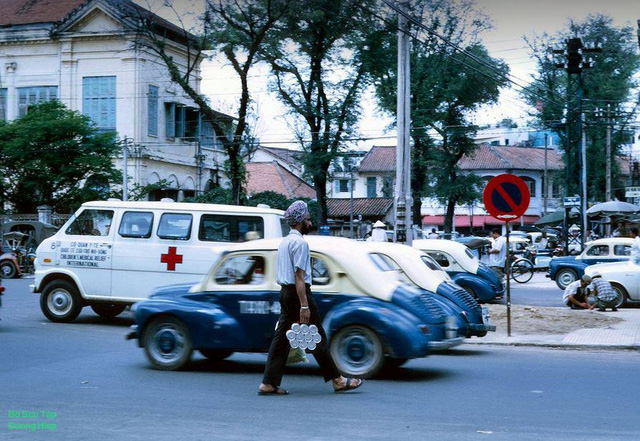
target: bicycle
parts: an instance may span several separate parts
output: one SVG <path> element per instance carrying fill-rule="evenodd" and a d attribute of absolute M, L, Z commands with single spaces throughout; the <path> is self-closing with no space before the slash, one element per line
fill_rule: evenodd
<path fill-rule="evenodd" d="M 533 277 L 534 271 L 534 264 L 528 259 L 523 257 L 515 260 L 510 266 L 511 274 L 511 278 L 515 281 L 519 283 L 525 283 L 529 281 Z"/>

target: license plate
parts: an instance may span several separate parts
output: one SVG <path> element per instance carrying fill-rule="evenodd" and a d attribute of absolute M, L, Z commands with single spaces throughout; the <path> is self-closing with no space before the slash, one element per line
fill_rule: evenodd
<path fill-rule="evenodd" d="M 484 306 L 483 308 L 482 306 L 482 313 L 483 323 L 486 325 L 490 325 L 490 311 L 489 307 Z"/>

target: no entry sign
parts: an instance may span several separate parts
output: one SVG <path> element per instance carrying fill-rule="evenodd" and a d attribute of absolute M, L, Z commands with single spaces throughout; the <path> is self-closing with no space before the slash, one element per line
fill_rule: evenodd
<path fill-rule="evenodd" d="M 530 199 L 530 193 L 527 185 L 520 177 L 510 174 L 502 174 L 491 179 L 487 184 L 483 193 L 483 200 L 485 208 L 490 215 L 499 220 L 507 222 L 511 222 L 521 217 L 526 211 L 529 205 Z"/>

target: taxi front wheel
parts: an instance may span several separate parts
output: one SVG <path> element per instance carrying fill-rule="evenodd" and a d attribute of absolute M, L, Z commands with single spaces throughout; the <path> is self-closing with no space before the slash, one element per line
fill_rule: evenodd
<path fill-rule="evenodd" d="M 330 351 L 332 357 L 339 371 L 344 375 L 349 377 L 368 378 L 375 376 L 381 369 L 384 363 L 384 351 L 380 338 L 375 332 L 368 328 L 360 325 L 346 327 L 337 332 L 331 340 Z"/>
<path fill-rule="evenodd" d="M 145 354 L 154 367 L 161 370 L 177 370 L 183 367 L 190 359 L 193 349 L 192 342 L 187 329 L 183 322 L 175 318 L 166 316 L 154 319 L 148 326 L 144 332 L 143 337 L 143 345 L 145 349 Z"/>
<path fill-rule="evenodd" d="M 67 323 L 74 321 L 80 313 L 83 307 L 80 295 L 74 284 L 65 280 L 55 280 L 44 287 L 40 299 L 40 307 L 45 316 L 52 322 Z"/>

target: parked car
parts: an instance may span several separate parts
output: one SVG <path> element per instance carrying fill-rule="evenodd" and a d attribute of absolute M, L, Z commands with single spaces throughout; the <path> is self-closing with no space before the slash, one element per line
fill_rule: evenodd
<path fill-rule="evenodd" d="M 413 247 L 422 250 L 432 257 L 451 277 L 455 283 L 465 289 L 479 302 L 488 302 L 503 296 L 505 291 L 505 284 L 499 275 L 480 260 L 466 245 L 453 241 L 436 239 L 413 240 Z"/>
<path fill-rule="evenodd" d="M 121 201 L 115 200 L 86 202 L 55 235 L 43 241 L 36 251 L 35 274 L 32 292 L 40 294 L 40 306 L 43 313 L 49 320 L 56 322 L 73 322 L 84 306 L 90 306 L 100 317 L 111 318 L 123 312 L 128 305 L 148 297 L 154 287 L 180 283 L 196 282 L 206 274 L 212 263 L 229 244 L 244 241 L 248 233 L 270 238 L 281 237 L 288 232 L 289 227 L 284 220 L 282 211 L 268 208 L 209 204 L 176 203 L 169 199 L 158 202 Z"/>
<path fill-rule="evenodd" d="M 557 285 L 560 289 L 565 289 L 567 285 L 583 276 L 588 266 L 603 263 L 617 262 L 629 260 L 631 247 L 633 243 L 633 239 L 629 238 L 605 238 L 592 241 L 587 243 L 584 251 L 579 256 L 571 256 L 555 257 L 550 260 L 548 277 L 555 281 Z"/>
<path fill-rule="evenodd" d="M 606 280 L 610 282 L 614 290 L 618 292 L 619 296 L 619 301 L 616 307 L 622 307 L 628 304 L 640 304 L 640 266 L 633 263 L 631 260 L 618 262 L 597 264 L 589 266 L 585 268 L 585 274 L 592 276 L 597 272 Z"/>
<path fill-rule="evenodd" d="M 363 243 L 341 238 L 310 236 L 308 240 L 312 261 L 312 291 L 319 308 L 332 356 L 341 372 L 349 376 L 370 377 L 379 372 L 385 362 L 396 366 L 408 359 L 424 357 L 436 349 L 444 349 L 460 344 L 463 338 L 447 338 L 448 329 L 446 315 L 430 295 L 422 293 L 398 279 L 398 274 L 380 269 L 370 248 Z M 173 370 L 181 368 L 188 362 L 193 351 L 197 350 L 206 357 L 214 359 L 226 358 L 233 352 L 267 352 L 280 311 L 278 297 L 280 288 L 275 281 L 277 249 L 281 239 L 266 239 L 244 243 L 223 254 L 200 283 L 177 285 L 156 289 L 149 299 L 132 305 L 136 323 L 128 338 L 137 338 L 151 364 L 158 369 Z"/>
<path fill-rule="evenodd" d="M 370 243 L 369 246 L 379 255 L 391 260 L 391 265 L 396 270 L 400 271 L 413 283 L 426 292 L 441 298 L 452 304 L 461 322 L 458 327 L 465 331 L 462 335 L 466 337 L 476 336 L 481 337 L 485 336 L 489 330 L 495 331 L 495 326 L 491 325 L 489 321 L 490 316 L 488 307 L 481 307 L 475 299 L 464 289 L 456 284 L 437 262 L 426 253 L 415 248 L 400 244 Z"/>

